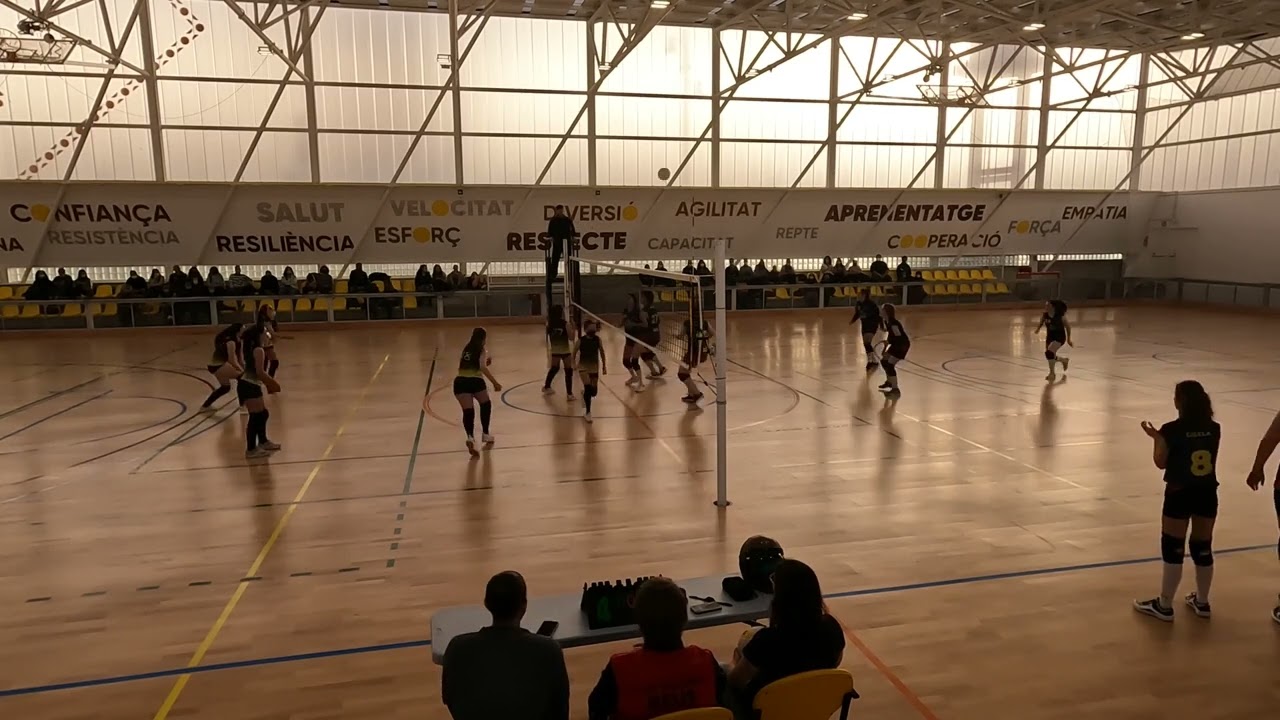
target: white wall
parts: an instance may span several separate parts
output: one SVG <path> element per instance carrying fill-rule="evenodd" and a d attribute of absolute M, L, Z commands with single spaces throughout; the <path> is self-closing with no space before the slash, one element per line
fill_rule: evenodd
<path fill-rule="evenodd" d="M 1280 206 L 1280 187 L 1270 189 L 1171 194 L 1170 219 L 1166 228 L 1161 228 L 1159 219 L 1153 221 L 1153 229 L 1148 235 L 1148 252 L 1157 255 L 1176 254 L 1171 263 L 1172 274 L 1177 277 L 1256 283 L 1280 283 L 1280 233 L 1277 226 L 1277 210 Z"/>

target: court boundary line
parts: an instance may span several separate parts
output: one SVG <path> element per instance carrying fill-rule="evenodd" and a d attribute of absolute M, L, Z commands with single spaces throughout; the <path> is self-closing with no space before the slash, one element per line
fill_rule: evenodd
<path fill-rule="evenodd" d="M 431 639 L 414 640 L 251 659 L 139 673 L 0 690 L 0 699 L 13 697 L 126 683 L 173 676 L 184 676 L 233 669 L 424 647 L 431 646 Z M 1155 563 L 1163 560 L 1157 556 L 1151 556 L 989 574 L 851 590 L 823 595 L 825 600 L 829 600 L 878 595 L 1013 579 L 1064 574 L 1075 572 Z M 1267 543 L 1232 547 L 1214 551 L 1217 556 L 1238 554 L 1275 549 L 1274 543 Z"/>

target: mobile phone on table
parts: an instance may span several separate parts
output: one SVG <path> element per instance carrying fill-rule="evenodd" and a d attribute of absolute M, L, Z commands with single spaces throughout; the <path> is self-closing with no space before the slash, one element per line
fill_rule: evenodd
<path fill-rule="evenodd" d="M 721 610 L 722 606 L 719 602 L 705 602 L 694 605 L 690 607 L 690 612 L 695 615 L 701 615 L 716 612 Z"/>
<path fill-rule="evenodd" d="M 547 620 L 542 622 L 537 631 L 537 635 L 547 637 L 552 637 L 558 628 L 559 622 L 551 620 Z"/>

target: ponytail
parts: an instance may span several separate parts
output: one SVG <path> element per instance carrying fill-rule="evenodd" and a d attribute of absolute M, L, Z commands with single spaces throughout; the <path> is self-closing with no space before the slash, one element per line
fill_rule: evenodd
<path fill-rule="evenodd" d="M 1212 420 L 1214 415 L 1211 399 L 1199 381 L 1187 380 L 1178 383 L 1175 388 L 1175 404 L 1179 413 L 1179 418 L 1195 422 L 1206 422 Z"/>

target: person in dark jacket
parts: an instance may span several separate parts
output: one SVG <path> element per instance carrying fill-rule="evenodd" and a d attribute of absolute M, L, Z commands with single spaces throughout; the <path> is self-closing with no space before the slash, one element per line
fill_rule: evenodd
<path fill-rule="evenodd" d="M 71 276 L 66 272 L 65 268 L 58 268 L 57 273 L 52 280 L 54 297 L 58 299 L 70 299 L 74 297 L 74 282 Z"/>
<path fill-rule="evenodd" d="M 432 283 L 432 289 L 436 292 L 445 292 L 449 290 L 449 281 L 441 265 L 437 264 L 433 266 L 431 277 Z"/>
<path fill-rule="evenodd" d="M 271 271 L 267 270 L 262 277 L 259 285 L 260 293 L 263 295 L 275 296 L 280 294 L 280 284 L 279 279 L 275 277 Z"/>
<path fill-rule="evenodd" d="M 414 287 L 416 292 L 422 293 L 431 292 L 431 274 L 426 264 L 421 264 L 417 272 L 414 279 Z"/>
<path fill-rule="evenodd" d="M 81 269 L 78 273 L 77 277 L 74 282 L 74 296 L 80 298 L 89 298 L 93 297 L 95 289 L 92 281 L 89 277 L 85 269 Z"/>
<path fill-rule="evenodd" d="M 557 205 L 548 223 L 547 233 L 550 238 L 550 243 L 546 274 L 546 292 L 549 303 L 552 292 L 551 288 L 555 279 L 559 274 L 559 267 L 560 261 L 576 234 L 576 230 L 572 218 L 567 214 L 564 205 Z"/>

